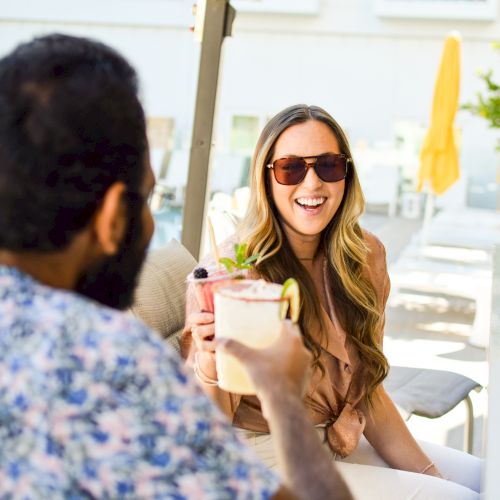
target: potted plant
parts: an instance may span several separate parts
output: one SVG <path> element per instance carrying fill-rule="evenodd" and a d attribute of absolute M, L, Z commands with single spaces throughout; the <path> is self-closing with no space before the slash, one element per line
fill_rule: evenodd
<path fill-rule="evenodd" d="M 473 114 L 482 117 L 488 121 L 490 128 L 500 129 L 500 84 L 496 83 L 493 78 L 493 70 L 479 73 L 479 76 L 486 85 L 486 89 L 482 92 L 477 92 L 476 101 L 471 103 L 467 103 L 461 108 L 469 111 Z M 497 209 L 500 209 L 500 165 L 497 174 L 497 183 L 499 183 Z M 494 42 L 493 47 L 500 50 L 500 42 Z M 500 138 L 496 148 L 500 152 Z"/>
<path fill-rule="evenodd" d="M 461 109 L 465 109 L 478 116 L 482 117 L 488 121 L 491 128 L 500 128 L 500 85 L 493 80 L 493 71 L 490 70 L 486 72 L 480 72 L 479 76 L 484 82 L 486 86 L 486 91 L 483 93 L 478 91 L 476 102 L 464 104 Z M 492 44 L 495 49 L 500 49 L 500 42 L 495 42 Z M 496 149 L 500 150 L 500 139 Z"/>

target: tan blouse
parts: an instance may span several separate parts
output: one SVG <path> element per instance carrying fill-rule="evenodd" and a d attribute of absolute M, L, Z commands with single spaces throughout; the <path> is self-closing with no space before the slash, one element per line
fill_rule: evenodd
<path fill-rule="evenodd" d="M 326 424 L 326 438 L 332 450 L 343 457 L 347 456 L 356 448 L 365 426 L 365 417 L 360 407 L 364 392 L 364 383 L 357 349 L 338 321 L 335 311 L 335 300 L 326 284 L 327 277 L 326 258 L 320 257 L 313 262 L 312 275 L 321 303 L 321 309 L 326 330 L 325 340 L 320 360 L 325 369 L 324 377 L 318 369 L 312 378 L 305 400 L 313 425 Z M 382 314 L 385 308 L 390 289 L 390 283 L 387 271 L 385 249 L 382 243 L 371 233 L 364 231 L 364 237 L 370 250 L 368 257 L 366 272 L 374 286 Z M 231 405 L 234 411 L 233 425 L 248 430 L 260 432 L 269 432 L 268 424 L 262 415 L 259 399 L 254 396 L 243 396 L 231 394 Z M 192 290 L 188 289 L 187 298 L 187 314 L 199 310 Z M 232 251 L 236 238 L 230 238 L 221 247 L 221 255 L 232 256 Z M 190 331 L 186 330 L 183 335 L 184 353 L 190 343 Z M 384 323 L 384 316 L 380 324 L 380 342 L 382 342 Z M 202 260 L 201 266 L 211 262 L 210 258 Z M 190 348 L 195 349 L 194 342 Z"/>

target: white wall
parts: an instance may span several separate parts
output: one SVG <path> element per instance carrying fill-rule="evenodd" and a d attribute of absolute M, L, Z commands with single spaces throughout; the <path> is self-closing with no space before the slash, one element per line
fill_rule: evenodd
<path fill-rule="evenodd" d="M 375 13 L 375 0 L 323 0 L 320 4 L 320 14 L 316 16 L 256 15 L 239 16 L 235 22 L 234 38 L 227 41 L 223 71 L 220 116 L 242 113 L 269 115 L 292 103 L 303 102 L 321 105 L 333 114 L 347 130 L 353 143 L 362 138 L 370 143 L 394 139 L 394 122 L 404 120 L 415 121 L 427 126 L 429 120 L 433 90 L 445 35 L 455 29 L 462 33 L 462 66 L 461 103 L 468 102 L 483 86 L 476 73 L 477 69 L 497 68 L 497 81 L 500 77 L 500 52 L 490 48 L 491 41 L 500 37 L 500 17 L 493 21 L 394 19 L 380 18 Z M 499 158 L 494 149 L 498 133 L 488 129 L 484 121 L 462 111 L 457 114 L 457 124 L 462 132 L 462 166 L 474 188 L 469 200 L 475 205 L 495 207 L 496 194 L 481 192 L 481 185 L 494 181 Z M 226 138 L 229 119 L 219 122 L 220 143 Z"/>
<path fill-rule="evenodd" d="M 14 4 L 8 0 L 0 0 L 0 55 L 5 54 L 19 43 L 46 33 L 59 32 L 95 38 L 113 47 L 125 55 L 139 72 L 142 98 L 148 115 L 174 117 L 178 133 L 177 142 L 188 147 L 194 106 L 199 53 L 199 45 L 194 42 L 188 25 L 192 22 L 191 3 L 165 0 L 108 0 L 81 2 L 76 1 L 46 0 L 42 2 L 19 0 Z M 177 9 L 165 9 L 163 4 L 171 4 Z M 144 12 L 149 5 L 151 12 Z"/>
<path fill-rule="evenodd" d="M 375 12 L 376 0 L 309 0 L 316 14 L 277 14 L 240 12 L 236 19 L 232 38 L 226 40 L 220 84 L 219 112 L 217 118 L 217 149 L 224 151 L 228 148 L 231 117 L 236 114 L 256 115 L 266 118 L 287 105 L 299 102 L 313 103 L 323 106 L 335 116 L 347 130 L 354 144 L 359 138 L 371 142 L 393 140 L 395 121 L 407 120 L 428 124 L 434 82 L 445 35 L 454 28 L 463 35 L 461 102 L 469 101 L 482 86 L 475 73 L 478 68 L 496 68 L 499 79 L 500 53 L 492 50 L 489 45 L 500 34 L 500 18 L 490 21 L 394 19 L 378 17 Z M 18 0 L 15 4 L 7 0 L 0 0 L 0 54 L 4 54 L 20 41 L 29 39 L 36 34 L 57 31 L 91 36 L 112 45 L 125 54 L 137 68 L 142 82 L 145 107 L 149 115 L 175 117 L 178 147 L 188 147 L 194 107 L 199 49 L 187 27 L 193 22 L 190 11 L 193 0 L 96 0 L 66 2 L 62 0 Z M 497 135 L 481 120 L 461 111 L 456 120 L 462 131 L 462 166 L 475 184 L 494 180 L 499 159 L 494 147 Z M 497 195 L 480 192 L 470 198 L 474 205 L 493 207 Z"/>

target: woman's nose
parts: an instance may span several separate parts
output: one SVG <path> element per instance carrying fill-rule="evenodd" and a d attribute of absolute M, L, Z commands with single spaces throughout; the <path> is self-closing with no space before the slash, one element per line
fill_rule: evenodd
<path fill-rule="evenodd" d="M 313 187 L 320 185 L 322 181 L 321 180 L 318 176 L 314 168 L 316 162 L 312 162 L 307 164 L 308 166 L 307 170 L 306 175 L 303 181 L 303 184 L 308 186 Z"/>

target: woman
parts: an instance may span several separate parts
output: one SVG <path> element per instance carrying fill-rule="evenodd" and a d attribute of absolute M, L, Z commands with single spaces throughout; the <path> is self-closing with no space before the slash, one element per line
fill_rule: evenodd
<path fill-rule="evenodd" d="M 222 245 L 221 253 L 230 256 L 235 241 L 247 242 L 249 255 L 258 253 L 262 256 L 252 272 L 253 276 L 280 283 L 292 275 L 299 282 L 302 294 L 300 325 L 304 340 L 314 356 L 314 371 L 306 401 L 312 421 L 317 427 L 354 494 L 371 498 L 476 498 L 479 487 L 480 460 L 455 450 L 415 441 L 382 385 L 388 370 L 388 363 L 382 351 L 385 306 L 390 288 L 383 245 L 374 235 L 360 228 L 358 220 L 364 209 L 364 200 L 345 134 L 335 120 L 322 109 L 314 106 L 296 105 L 281 111 L 266 125 L 258 141 L 251 168 L 251 194 L 248 212 L 236 236 Z M 187 291 L 187 319 L 184 336 L 188 360 L 205 390 L 220 406 L 247 441 L 270 467 L 276 467 L 271 440 L 257 398 L 226 393 L 216 386 L 213 314 L 199 312 L 192 289 Z"/>

